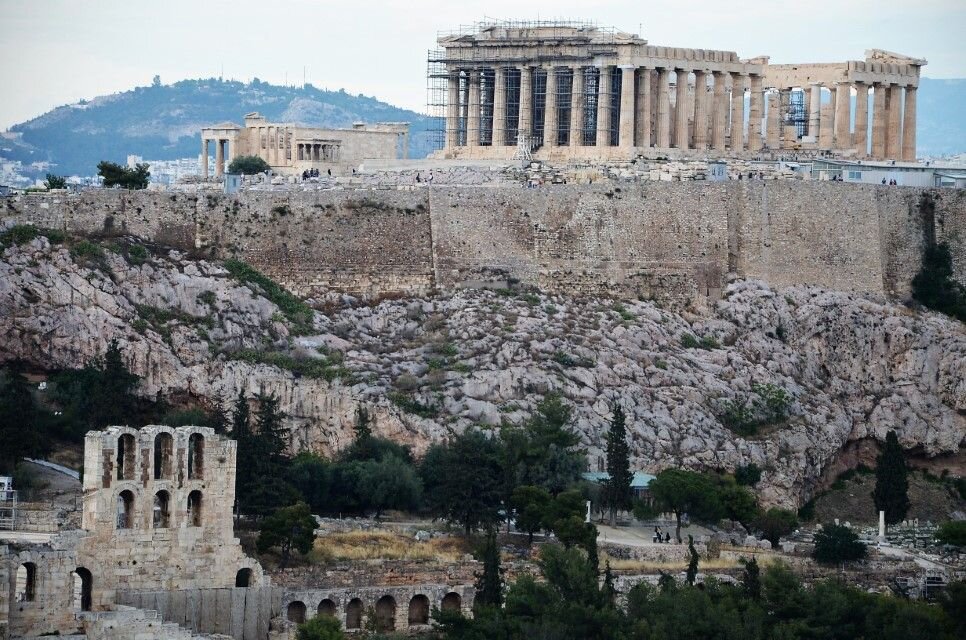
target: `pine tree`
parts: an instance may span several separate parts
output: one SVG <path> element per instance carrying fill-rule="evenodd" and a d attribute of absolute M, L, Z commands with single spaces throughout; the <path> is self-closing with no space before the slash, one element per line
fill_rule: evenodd
<path fill-rule="evenodd" d="M 614 585 L 614 578 L 608 559 L 605 564 L 605 569 L 603 590 L 603 594 L 606 602 L 610 605 L 614 605 L 616 602 L 616 589 Z"/>
<path fill-rule="evenodd" d="M 876 484 L 873 494 L 874 503 L 877 511 L 885 511 L 885 519 L 888 524 L 894 524 L 900 522 L 905 518 L 909 508 L 907 469 L 902 449 L 895 432 L 889 430 L 882 452 L 877 458 L 876 477 Z"/>
<path fill-rule="evenodd" d="M 502 592 L 503 588 L 502 571 L 500 563 L 499 547 L 497 543 L 495 529 L 489 529 L 480 552 L 480 559 L 483 564 L 483 573 L 475 573 L 476 581 L 476 594 L 473 606 L 490 606 L 498 608 L 502 605 Z"/>
<path fill-rule="evenodd" d="M 747 596 L 756 601 L 761 599 L 761 588 L 760 569 L 756 557 L 749 560 L 743 559 L 739 561 L 744 565 L 744 574 L 741 583 L 742 589 Z"/>
<path fill-rule="evenodd" d="M 688 551 L 690 556 L 687 568 L 686 576 L 686 580 L 689 585 L 694 585 L 698 570 L 699 556 L 693 544 L 693 535 L 688 535 Z"/>
<path fill-rule="evenodd" d="M 615 523 L 617 511 L 621 509 L 629 509 L 631 505 L 631 484 L 633 476 L 630 470 L 629 457 L 629 449 L 626 439 L 625 415 L 621 407 L 615 403 L 613 407 L 613 416 L 607 438 L 607 469 L 609 477 L 605 485 L 604 500 L 610 511 L 610 523 L 613 527 Z"/>
<path fill-rule="evenodd" d="M 284 429 L 282 423 L 283 415 L 278 408 L 278 399 L 273 395 L 258 395 L 259 406 L 256 418 L 258 449 L 266 458 L 262 461 L 275 465 L 285 462 L 287 458 L 287 446 Z"/>

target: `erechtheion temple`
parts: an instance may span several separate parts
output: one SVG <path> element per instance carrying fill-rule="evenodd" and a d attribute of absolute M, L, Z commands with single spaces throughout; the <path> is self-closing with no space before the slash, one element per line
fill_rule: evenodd
<path fill-rule="evenodd" d="M 546 160 L 591 159 L 627 159 L 637 155 L 765 157 L 790 153 L 883 159 L 915 160 L 916 94 L 921 68 L 927 61 L 879 50 L 866 51 L 864 60 L 822 64 L 771 65 L 767 56 L 744 59 L 731 51 L 656 46 L 635 35 L 578 23 L 550 22 L 512 23 L 481 24 L 438 38 L 439 48 L 429 58 L 430 109 L 446 126 L 442 157 L 506 159 L 520 154 Z"/>
<path fill-rule="evenodd" d="M 265 160 L 276 174 L 296 174 L 311 169 L 330 170 L 341 172 L 365 159 L 392 159 L 408 157 L 409 123 L 356 123 L 349 129 L 325 129 L 270 122 L 257 112 L 246 114 L 243 127 L 227 122 L 203 128 L 201 134 L 202 175 L 209 176 L 210 143 L 215 147 L 215 177 L 224 175 L 226 163 L 239 156 L 258 156 Z"/>

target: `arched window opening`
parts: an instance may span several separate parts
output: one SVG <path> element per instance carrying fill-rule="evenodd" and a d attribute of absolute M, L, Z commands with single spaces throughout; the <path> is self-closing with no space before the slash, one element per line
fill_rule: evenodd
<path fill-rule="evenodd" d="M 173 436 L 169 433 L 160 433 L 155 437 L 154 448 L 154 480 L 169 479 L 172 477 L 173 445 Z"/>
<path fill-rule="evenodd" d="M 118 495 L 117 504 L 117 529 L 129 529 L 134 527 L 134 494 L 129 490 L 124 490 Z"/>
<path fill-rule="evenodd" d="M 154 497 L 153 512 L 153 528 L 168 528 L 170 525 L 170 494 L 166 491 L 162 490 L 157 492 Z"/>
<path fill-rule="evenodd" d="M 249 568 L 242 568 L 236 573 L 235 588 L 247 588 L 251 586 L 252 574 L 252 570 Z"/>
<path fill-rule="evenodd" d="M 15 598 L 16 602 L 31 602 L 35 600 L 36 594 L 36 565 L 31 562 L 25 562 L 18 567 L 16 577 L 16 593 Z"/>
<path fill-rule="evenodd" d="M 430 603 L 428 597 L 422 594 L 417 594 L 410 601 L 409 606 L 408 621 L 409 625 L 424 625 L 429 624 Z"/>
<path fill-rule="evenodd" d="M 189 437 L 188 456 L 188 479 L 201 479 L 203 475 L 204 443 L 204 439 L 201 434 L 195 433 Z"/>
<path fill-rule="evenodd" d="M 306 618 L 306 605 L 300 601 L 293 601 L 288 605 L 287 612 L 287 619 L 292 622 L 299 623 L 304 623 Z"/>
<path fill-rule="evenodd" d="M 123 434 L 118 438 L 116 467 L 118 480 L 133 480 L 135 472 L 135 459 L 136 443 L 133 435 L 129 434 Z"/>
<path fill-rule="evenodd" d="M 188 526 L 195 527 L 200 527 L 202 523 L 202 496 L 201 491 L 195 490 L 189 493 L 187 506 L 188 522 Z"/>
<path fill-rule="evenodd" d="M 83 567 L 79 567 L 71 574 L 72 580 L 72 606 L 75 611 L 92 611 L 92 575 L 90 571 Z"/>
<path fill-rule="evenodd" d="M 336 615 L 336 605 L 334 601 L 330 599 L 326 598 L 321 601 L 318 606 L 317 611 L 318 616 L 325 615 L 333 617 L 337 616 Z"/>
<path fill-rule="evenodd" d="M 441 610 L 452 610 L 457 611 L 461 609 L 461 597 L 458 593 L 450 592 L 443 598 L 441 605 Z"/>
<path fill-rule="evenodd" d="M 392 596 L 386 595 L 381 598 L 377 601 L 375 609 L 376 623 L 376 630 L 380 632 L 391 631 L 395 629 L 396 602 Z"/>
<path fill-rule="evenodd" d="M 362 620 L 363 604 L 361 600 L 357 598 L 353 598 L 346 606 L 346 618 L 345 625 L 346 629 L 360 629 L 362 625 Z"/>

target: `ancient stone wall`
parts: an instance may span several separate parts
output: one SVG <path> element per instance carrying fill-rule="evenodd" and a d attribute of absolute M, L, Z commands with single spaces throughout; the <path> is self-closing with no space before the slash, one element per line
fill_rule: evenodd
<path fill-rule="evenodd" d="M 512 186 L 441 186 L 401 190 L 344 190 L 192 195 L 149 192 L 93 191 L 77 196 L 22 196 L 7 200 L 0 219 L 89 232 L 122 232 L 219 258 L 240 257 L 302 296 L 336 290 L 369 297 L 424 294 L 436 288 L 524 283 L 552 291 L 649 297 L 674 304 L 704 304 L 718 296 L 727 273 L 766 280 L 773 285 L 806 284 L 906 298 L 927 240 L 949 241 L 958 278 L 966 283 L 966 195 L 962 191 L 824 182 L 766 181 L 606 183 L 591 185 L 548 185 L 534 190 Z"/>
<path fill-rule="evenodd" d="M 282 591 L 274 586 L 247 588 L 198 588 L 182 590 L 148 591 L 122 591 L 118 593 L 118 603 L 147 610 L 156 611 L 165 622 L 179 625 L 201 633 L 215 633 L 230 636 L 236 640 L 264 640 L 268 635 L 271 620 L 281 614 Z"/>

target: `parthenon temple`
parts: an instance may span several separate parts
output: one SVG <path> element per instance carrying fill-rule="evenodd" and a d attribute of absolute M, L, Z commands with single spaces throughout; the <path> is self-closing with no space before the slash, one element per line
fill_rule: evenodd
<path fill-rule="evenodd" d="M 861 158 L 914 160 L 916 147 L 916 95 L 921 68 L 927 61 L 881 50 L 866 51 L 864 60 L 836 63 L 771 65 L 767 56 L 743 59 L 731 51 L 654 46 L 638 36 L 585 23 L 557 22 L 483 23 L 438 38 L 439 50 L 429 53 L 429 108 L 445 125 L 444 147 L 437 155 L 450 158 L 506 159 L 518 154 L 546 160 L 591 159 L 628 159 L 639 155 L 764 157 L 793 154 Z"/>

